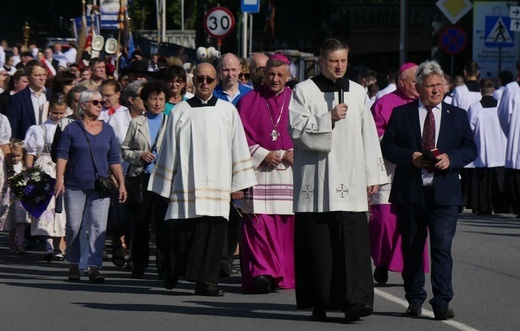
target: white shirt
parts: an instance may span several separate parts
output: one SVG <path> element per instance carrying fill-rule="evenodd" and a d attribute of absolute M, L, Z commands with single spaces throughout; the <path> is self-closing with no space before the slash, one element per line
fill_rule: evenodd
<path fill-rule="evenodd" d="M 42 122 L 41 119 L 41 109 L 43 106 L 47 101 L 46 95 L 45 92 L 45 87 L 42 91 L 39 96 L 36 93 L 33 89 L 29 88 L 30 90 L 31 95 L 31 99 L 35 116 L 36 121 L 36 125 L 38 125 Z"/>
<path fill-rule="evenodd" d="M 437 142 L 440 129 L 442 112 L 442 104 L 440 104 L 435 106 L 432 110 L 435 120 L 435 146 L 437 146 Z M 426 109 L 419 99 L 419 116 L 421 136 L 422 136 L 424 127 L 424 123 L 428 112 L 427 107 Z M 422 176 L 423 186 L 429 186 L 433 185 L 434 173 L 430 173 L 424 169 L 422 169 Z"/>

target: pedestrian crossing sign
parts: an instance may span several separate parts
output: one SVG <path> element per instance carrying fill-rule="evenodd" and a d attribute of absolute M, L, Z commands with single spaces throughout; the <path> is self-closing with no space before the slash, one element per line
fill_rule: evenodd
<path fill-rule="evenodd" d="M 509 30 L 510 26 L 510 18 L 506 16 L 486 16 L 485 33 L 485 38 L 484 42 L 485 46 L 490 47 L 513 47 L 514 45 L 513 33 Z"/>

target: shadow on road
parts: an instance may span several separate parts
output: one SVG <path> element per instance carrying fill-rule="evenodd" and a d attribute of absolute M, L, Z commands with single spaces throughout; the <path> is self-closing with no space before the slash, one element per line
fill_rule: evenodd
<path fill-rule="evenodd" d="M 497 236 L 514 237 L 520 236 L 520 219 L 515 217 L 512 215 L 499 214 L 491 215 L 479 215 L 468 213 L 461 213 L 458 222 L 459 226 L 469 227 L 462 230 L 463 232 Z M 476 231 L 468 230 L 472 227 L 477 228 L 487 228 L 489 231 Z"/>

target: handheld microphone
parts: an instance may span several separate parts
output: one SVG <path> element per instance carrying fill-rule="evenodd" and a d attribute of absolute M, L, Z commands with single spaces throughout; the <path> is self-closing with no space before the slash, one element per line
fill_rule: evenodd
<path fill-rule="evenodd" d="M 344 103 L 344 86 L 346 85 L 345 82 L 346 78 L 338 78 L 336 81 L 336 86 L 338 89 L 338 104 Z"/>

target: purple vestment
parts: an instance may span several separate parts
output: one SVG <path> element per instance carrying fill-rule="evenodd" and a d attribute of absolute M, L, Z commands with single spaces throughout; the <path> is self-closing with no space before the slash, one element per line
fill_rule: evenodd
<path fill-rule="evenodd" d="M 292 175 L 292 166 L 288 163 L 284 162 L 274 169 L 262 162 L 269 152 L 275 151 L 281 156 L 294 147 L 288 131 L 289 113 L 288 108 L 291 96 L 291 90 L 287 87 L 277 95 L 263 85 L 241 98 L 237 105 L 249 145 L 258 184 L 247 190 L 244 200 L 238 203 L 247 213 L 240 219 L 240 226 L 242 233 L 240 240 L 240 246 L 242 265 L 242 280 L 243 292 L 254 292 L 254 278 L 260 276 L 271 276 L 273 280 L 273 287 L 288 288 L 294 288 L 294 217 L 292 213 L 292 198 L 293 194 Z"/>

